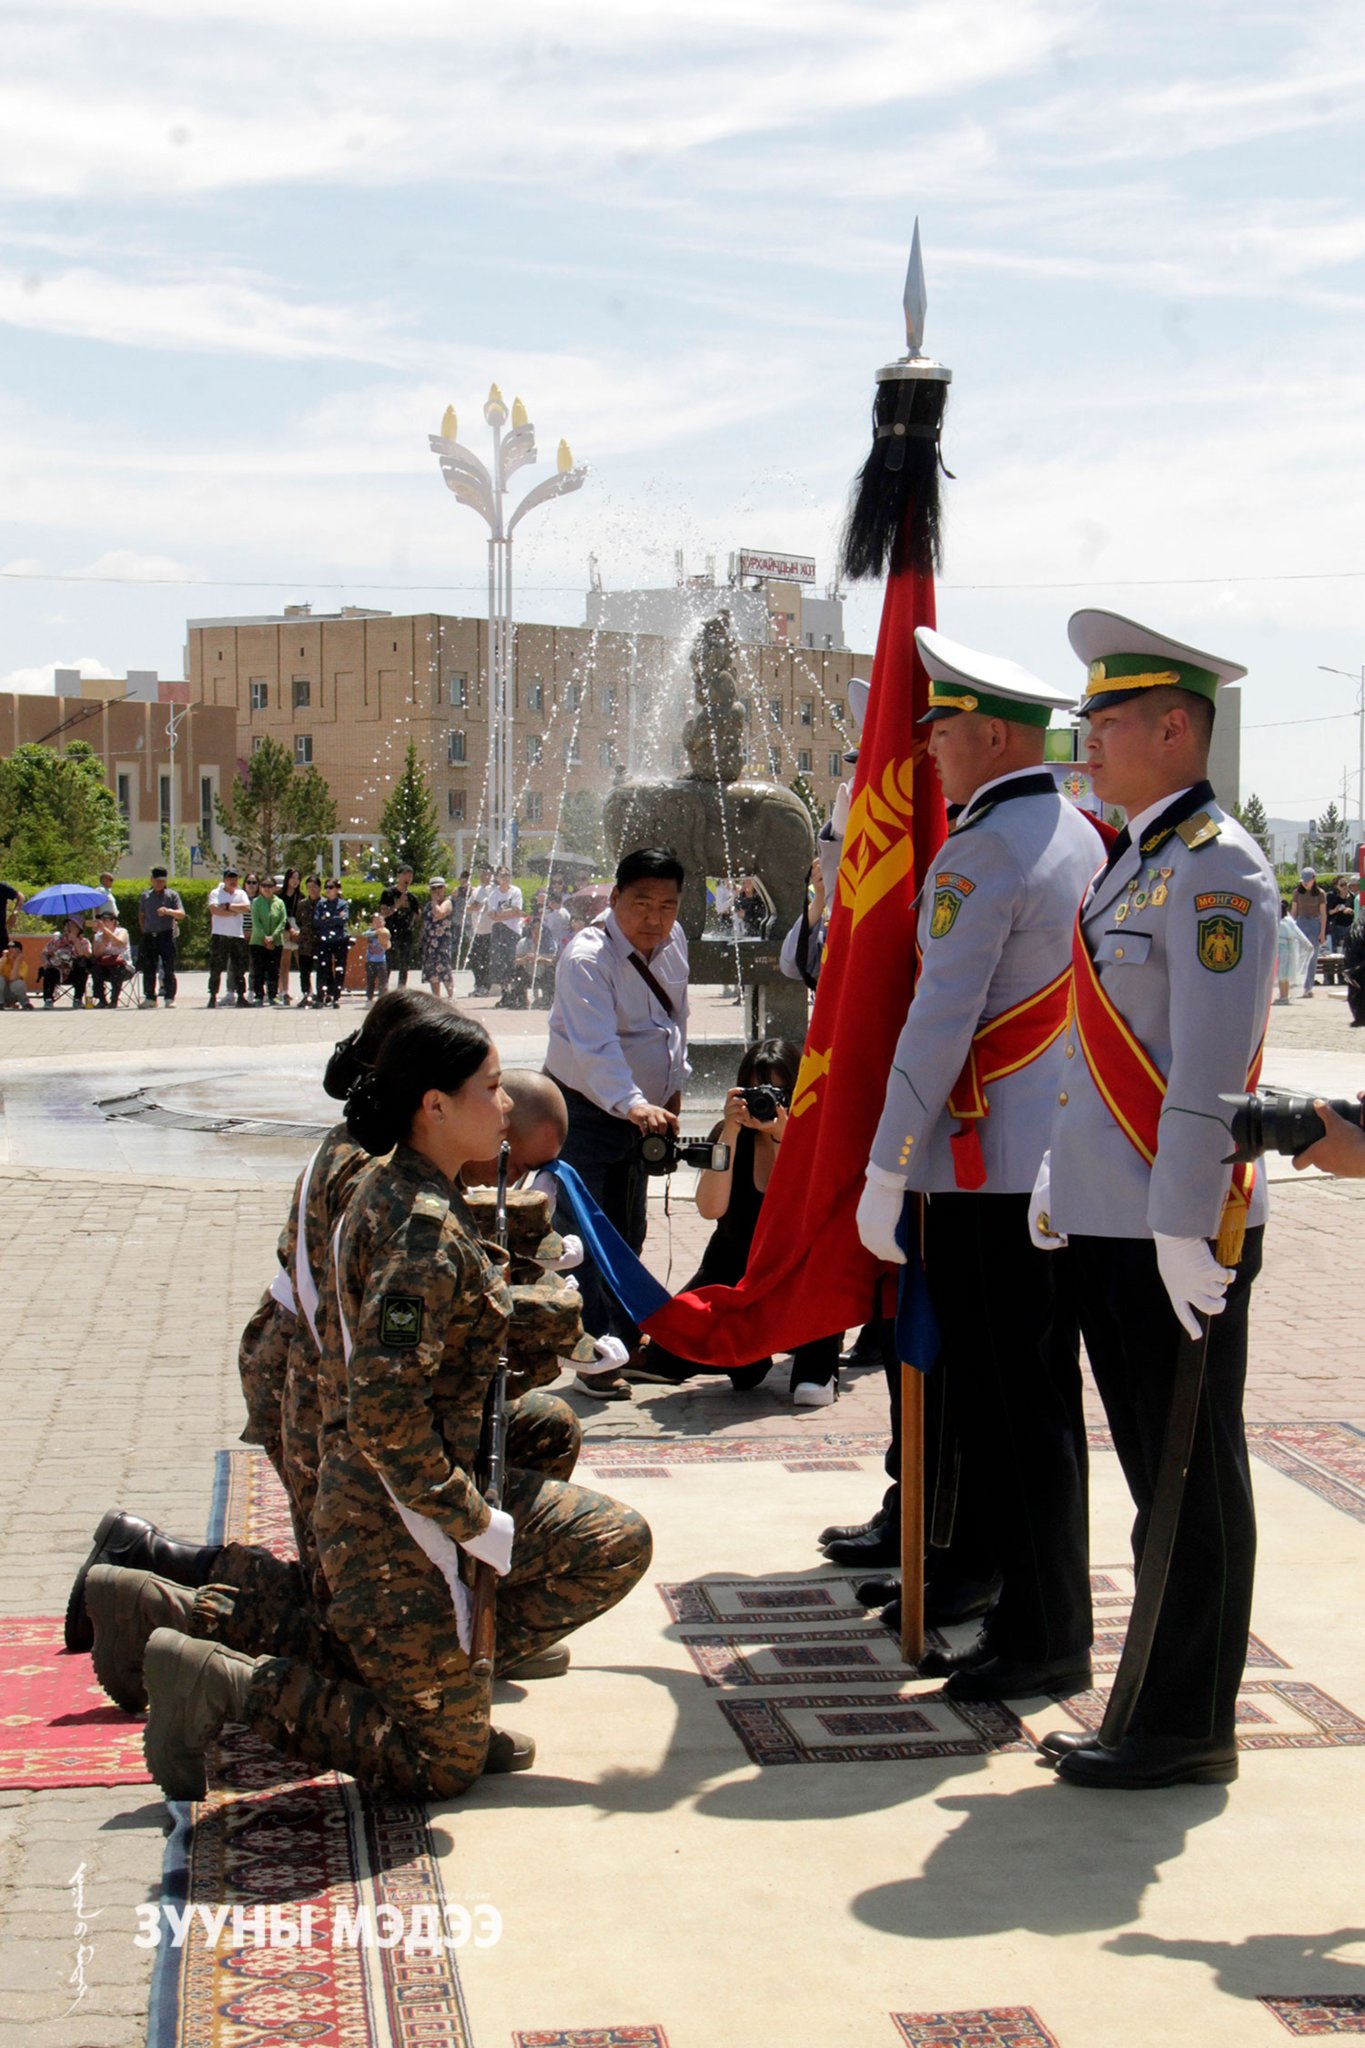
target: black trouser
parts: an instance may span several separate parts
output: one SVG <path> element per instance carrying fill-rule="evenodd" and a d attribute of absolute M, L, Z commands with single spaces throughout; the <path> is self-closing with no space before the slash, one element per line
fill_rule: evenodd
<path fill-rule="evenodd" d="M 316 957 L 317 979 L 317 1003 L 336 1002 L 344 981 L 347 961 L 347 951 L 324 946 L 319 951 Z"/>
<path fill-rule="evenodd" d="M 559 1083 L 568 1109 L 569 1131 L 560 1156 L 576 1170 L 601 1209 L 635 1253 L 642 1251 L 646 1233 L 646 1176 L 640 1162 L 640 1132 L 631 1121 L 611 1115 L 576 1090 Z M 631 1350 L 639 1343 L 639 1330 L 607 1285 L 589 1254 L 575 1273 L 583 1300 L 582 1315 L 585 1329 L 591 1336 L 615 1335 Z M 555 1228 L 563 1234 L 577 1231 L 571 1212 L 561 1196 L 555 1213 Z"/>
<path fill-rule="evenodd" d="M 277 998 L 280 966 L 280 948 L 253 943 L 250 948 L 252 991 L 258 1003 L 268 998 L 273 1001 Z"/>
<path fill-rule="evenodd" d="M 210 934 L 208 994 L 212 997 L 217 997 L 222 979 L 225 972 L 232 993 L 240 1001 L 245 997 L 249 951 L 248 944 L 244 937 L 222 934 Z"/>
<path fill-rule="evenodd" d="M 967 1524 L 960 1533 L 994 1559 L 1004 1585 L 985 1629 L 991 1650 L 1011 1658 L 1043 1661 L 1085 1652 L 1091 1642 L 1087 1503 L 1076 1334 L 1070 1315 L 1057 1315 L 1055 1255 L 1038 1251 L 1028 1239 L 1028 1195 L 952 1193 L 931 1196 L 925 1217 L 925 1268 L 940 1335 L 940 1351 L 930 1379 L 955 1444 L 960 1478 L 956 1512 Z"/>
<path fill-rule="evenodd" d="M 90 970 L 90 963 L 83 959 L 76 959 L 69 969 L 69 984 L 72 990 L 73 1004 L 78 1006 L 82 1002 Z M 42 969 L 42 993 L 44 1002 L 51 1002 L 62 980 L 62 970 L 57 967 L 49 966 Z"/>
<path fill-rule="evenodd" d="M 411 940 L 401 944 L 395 941 L 391 944 L 387 960 L 391 976 L 396 976 L 395 986 L 406 987 L 409 973 L 413 968 Z"/>
<path fill-rule="evenodd" d="M 301 999 L 307 1001 L 311 996 L 315 960 L 313 955 L 297 952 L 296 957 Z"/>
<path fill-rule="evenodd" d="M 160 970 L 163 996 L 166 1002 L 172 1002 L 176 997 L 178 985 L 176 971 L 176 935 L 174 930 L 160 933 L 144 933 L 141 938 L 139 960 L 145 1001 L 155 1001 L 158 967 Z"/>
<path fill-rule="evenodd" d="M 476 992 L 486 992 L 490 977 L 490 934 L 475 934 L 469 946 L 469 966 L 473 976 Z"/>
<path fill-rule="evenodd" d="M 1174 1551 L 1148 1669 L 1132 1722 L 1134 1731 L 1227 1743 L 1234 1739 L 1237 1690 L 1246 1658 L 1256 1547 L 1255 1516 L 1242 1412 L 1247 1353 L 1249 1297 L 1261 1265 L 1263 1227 L 1248 1230 L 1243 1254 L 1222 1312 L 1211 1319 L 1203 1392 Z M 1135 1562 L 1140 1563 L 1183 1335 L 1160 1278 L 1152 1239 L 1099 1239 L 1072 1234 L 1068 1250 L 1051 1255 L 1065 1262 L 1074 1292 L 1086 1349 L 1137 1513 L 1132 1537 Z"/>
<path fill-rule="evenodd" d="M 114 1007 L 117 1005 L 125 982 L 131 978 L 131 969 L 118 962 L 96 961 L 91 965 L 91 980 L 97 1005 L 107 1006 L 111 994 Z"/>

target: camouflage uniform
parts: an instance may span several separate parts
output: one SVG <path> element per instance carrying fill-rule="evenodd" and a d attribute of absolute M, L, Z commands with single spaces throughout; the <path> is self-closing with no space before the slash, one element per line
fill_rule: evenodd
<path fill-rule="evenodd" d="M 325 1299 L 319 1389 L 323 1425 L 314 1532 L 331 1596 L 327 1625 L 347 1647 L 364 1683 L 335 1678 L 297 1658 L 270 1657 L 258 1664 L 248 1703 L 250 1725 L 265 1741 L 320 1768 L 342 1769 L 380 1793 L 403 1798 L 444 1798 L 464 1790 L 482 1772 L 489 1731 L 489 1684 L 475 1679 L 458 1637 L 451 1590 L 399 1517 L 398 1502 L 456 1544 L 487 1529 L 491 1513 L 473 1479 L 485 1398 L 513 1311 L 501 1263 L 475 1236 L 468 1211 L 447 1180 L 419 1153 L 403 1146 L 359 1181 L 340 1230 L 336 1295 Z M 498 1662 L 505 1666 L 546 1647 L 623 1598 L 648 1566 L 649 1529 L 635 1512 L 569 1482 L 581 1435 L 567 1406 L 538 1390 L 509 1403 L 505 1507 L 516 1527 L 511 1571 L 498 1585 Z M 473 1562 L 461 1553 L 461 1578 L 471 1584 Z"/>

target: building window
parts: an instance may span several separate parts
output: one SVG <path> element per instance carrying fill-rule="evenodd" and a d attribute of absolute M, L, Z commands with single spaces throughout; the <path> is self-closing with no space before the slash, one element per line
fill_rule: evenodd
<path fill-rule="evenodd" d="M 171 810 L 171 778 L 169 774 L 160 774 L 159 779 L 159 821 L 163 831 L 169 826 Z"/>
<path fill-rule="evenodd" d="M 828 771 L 831 777 L 838 778 L 842 775 L 843 764 L 841 754 L 835 750 L 831 750 L 828 757 Z"/>
<path fill-rule="evenodd" d="M 205 851 L 212 851 L 213 845 L 214 818 L 213 805 L 213 785 L 212 778 L 206 776 L 200 778 L 200 844 Z"/>
<path fill-rule="evenodd" d="M 125 824 L 130 824 L 132 815 L 132 801 L 131 776 L 125 773 L 118 773 L 116 780 L 117 801 L 119 812 Z"/>
<path fill-rule="evenodd" d="M 845 715 L 845 708 L 842 701 L 830 700 L 828 707 L 830 716 L 835 724 L 842 726 Z"/>
<path fill-rule="evenodd" d="M 808 775 L 812 772 L 812 754 L 809 749 L 798 750 L 797 764 L 799 774 Z"/>
<path fill-rule="evenodd" d="M 311 700 L 311 684 L 308 678 L 294 677 L 292 684 L 292 701 L 294 709 L 309 708 Z"/>
<path fill-rule="evenodd" d="M 565 708 L 574 713 L 580 709 L 582 696 L 581 685 L 575 681 L 564 686 L 563 695 L 563 703 Z"/>
<path fill-rule="evenodd" d="M 782 721 L 783 703 L 781 698 L 770 698 L 768 706 L 769 718 L 773 724 L 780 725 Z"/>
<path fill-rule="evenodd" d="M 814 720 L 814 712 L 813 699 L 804 699 L 800 701 L 799 712 L 799 722 L 804 727 L 812 727 Z"/>
<path fill-rule="evenodd" d="M 768 750 L 768 764 L 769 774 L 775 778 L 779 777 L 781 772 L 781 754 L 778 748 L 770 746 Z"/>
<path fill-rule="evenodd" d="M 294 760 L 296 766 L 306 767 L 312 765 L 313 757 L 313 743 L 310 735 L 297 734 L 294 738 Z"/>
<path fill-rule="evenodd" d="M 533 767 L 541 764 L 543 756 L 543 740 L 541 735 L 526 735 L 526 757 L 527 765 Z"/>
<path fill-rule="evenodd" d="M 613 743 L 609 738 L 599 742 L 599 766 L 605 770 L 611 769 L 614 765 L 614 748 Z"/>
<path fill-rule="evenodd" d="M 466 748 L 466 735 L 463 729 L 453 729 L 448 734 L 448 766 L 464 765 L 467 759 Z"/>
<path fill-rule="evenodd" d="M 251 742 L 251 751 L 253 755 L 260 751 L 265 743 L 265 735 L 252 735 Z"/>
<path fill-rule="evenodd" d="M 464 790 L 449 789 L 447 793 L 447 812 L 450 819 L 463 822 L 466 814 L 466 794 Z"/>
<path fill-rule="evenodd" d="M 564 746 L 564 759 L 567 766 L 578 765 L 581 761 L 578 736 L 576 732 L 565 739 Z"/>
<path fill-rule="evenodd" d="M 268 710 L 268 681 L 264 679 L 252 679 L 249 686 L 250 694 L 250 709 L 253 712 Z"/>
<path fill-rule="evenodd" d="M 604 716 L 609 719 L 615 719 L 618 714 L 618 694 L 615 688 L 609 688 L 605 691 L 604 700 Z"/>
<path fill-rule="evenodd" d="M 452 708 L 466 708 L 468 700 L 468 691 L 467 678 L 463 673 L 448 677 L 449 699 Z"/>
<path fill-rule="evenodd" d="M 540 825 L 543 820 L 543 795 L 537 791 L 528 791 L 525 797 L 524 814 L 527 825 Z"/>
<path fill-rule="evenodd" d="M 528 711 L 542 712 L 544 708 L 544 685 L 539 679 L 527 684 L 527 707 Z"/>

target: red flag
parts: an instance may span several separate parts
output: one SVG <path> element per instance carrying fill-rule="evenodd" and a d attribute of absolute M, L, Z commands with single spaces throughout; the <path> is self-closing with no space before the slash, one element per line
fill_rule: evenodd
<path fill-rule="evenodd" d="M 677 1297 L 643 1324 L 648 1334 L 679 1355 L 720 1368 L 738 1366 L 848 1328 L 873 1315 L 881 1264 L 867 1253 L 856 1234 L 855 1215 L 895 1047 L 913 991 L 916 969 L 913 904 L 947 828 L 942 793 L 919 721 L 928 708 L 928 680 L 912 638 L 916 627 L 935 625 L 933 575 L 906 569 L 888 579 L 852 801 L 821 973 L 788 1124 L 762 1205 L 745 1276 L 736 1287 L 709 1286 Z"/>

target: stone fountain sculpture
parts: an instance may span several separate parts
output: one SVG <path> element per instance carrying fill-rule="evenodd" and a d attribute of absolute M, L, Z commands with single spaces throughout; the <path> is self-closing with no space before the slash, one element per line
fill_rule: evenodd
<path fill-rule="evenodd" d="M 737 648 L 728 614 L 721 613 L 702 624 L 689 654 L 696 707 L 682 729 L 689 772 L 670 780 L 641 780 L 619 784 L 604 800 L 604 831 L 614 859 L 632 846 L 665 845 L 674 848 L 687 871 L 679 914 L 691 948 L 694 980 L 728 982 L 734 979 L 736 948 L 730 942 L 702 941 L 707 917 L 706 876 L 753 874 L 774 907 L 766 940 L 739 943 L 740 970 L 745 986 L 756 989 L 753 1028 L 803 1039 L 806 1013 L 805 987 L 780 976 L 775 963 L 782 939 L 804 907 L 808 873 L 814 853 L 814 832 L 808 810 L 796 793 L 773 781 L 744 773 L 748 713 L 736 681 Z"/>

